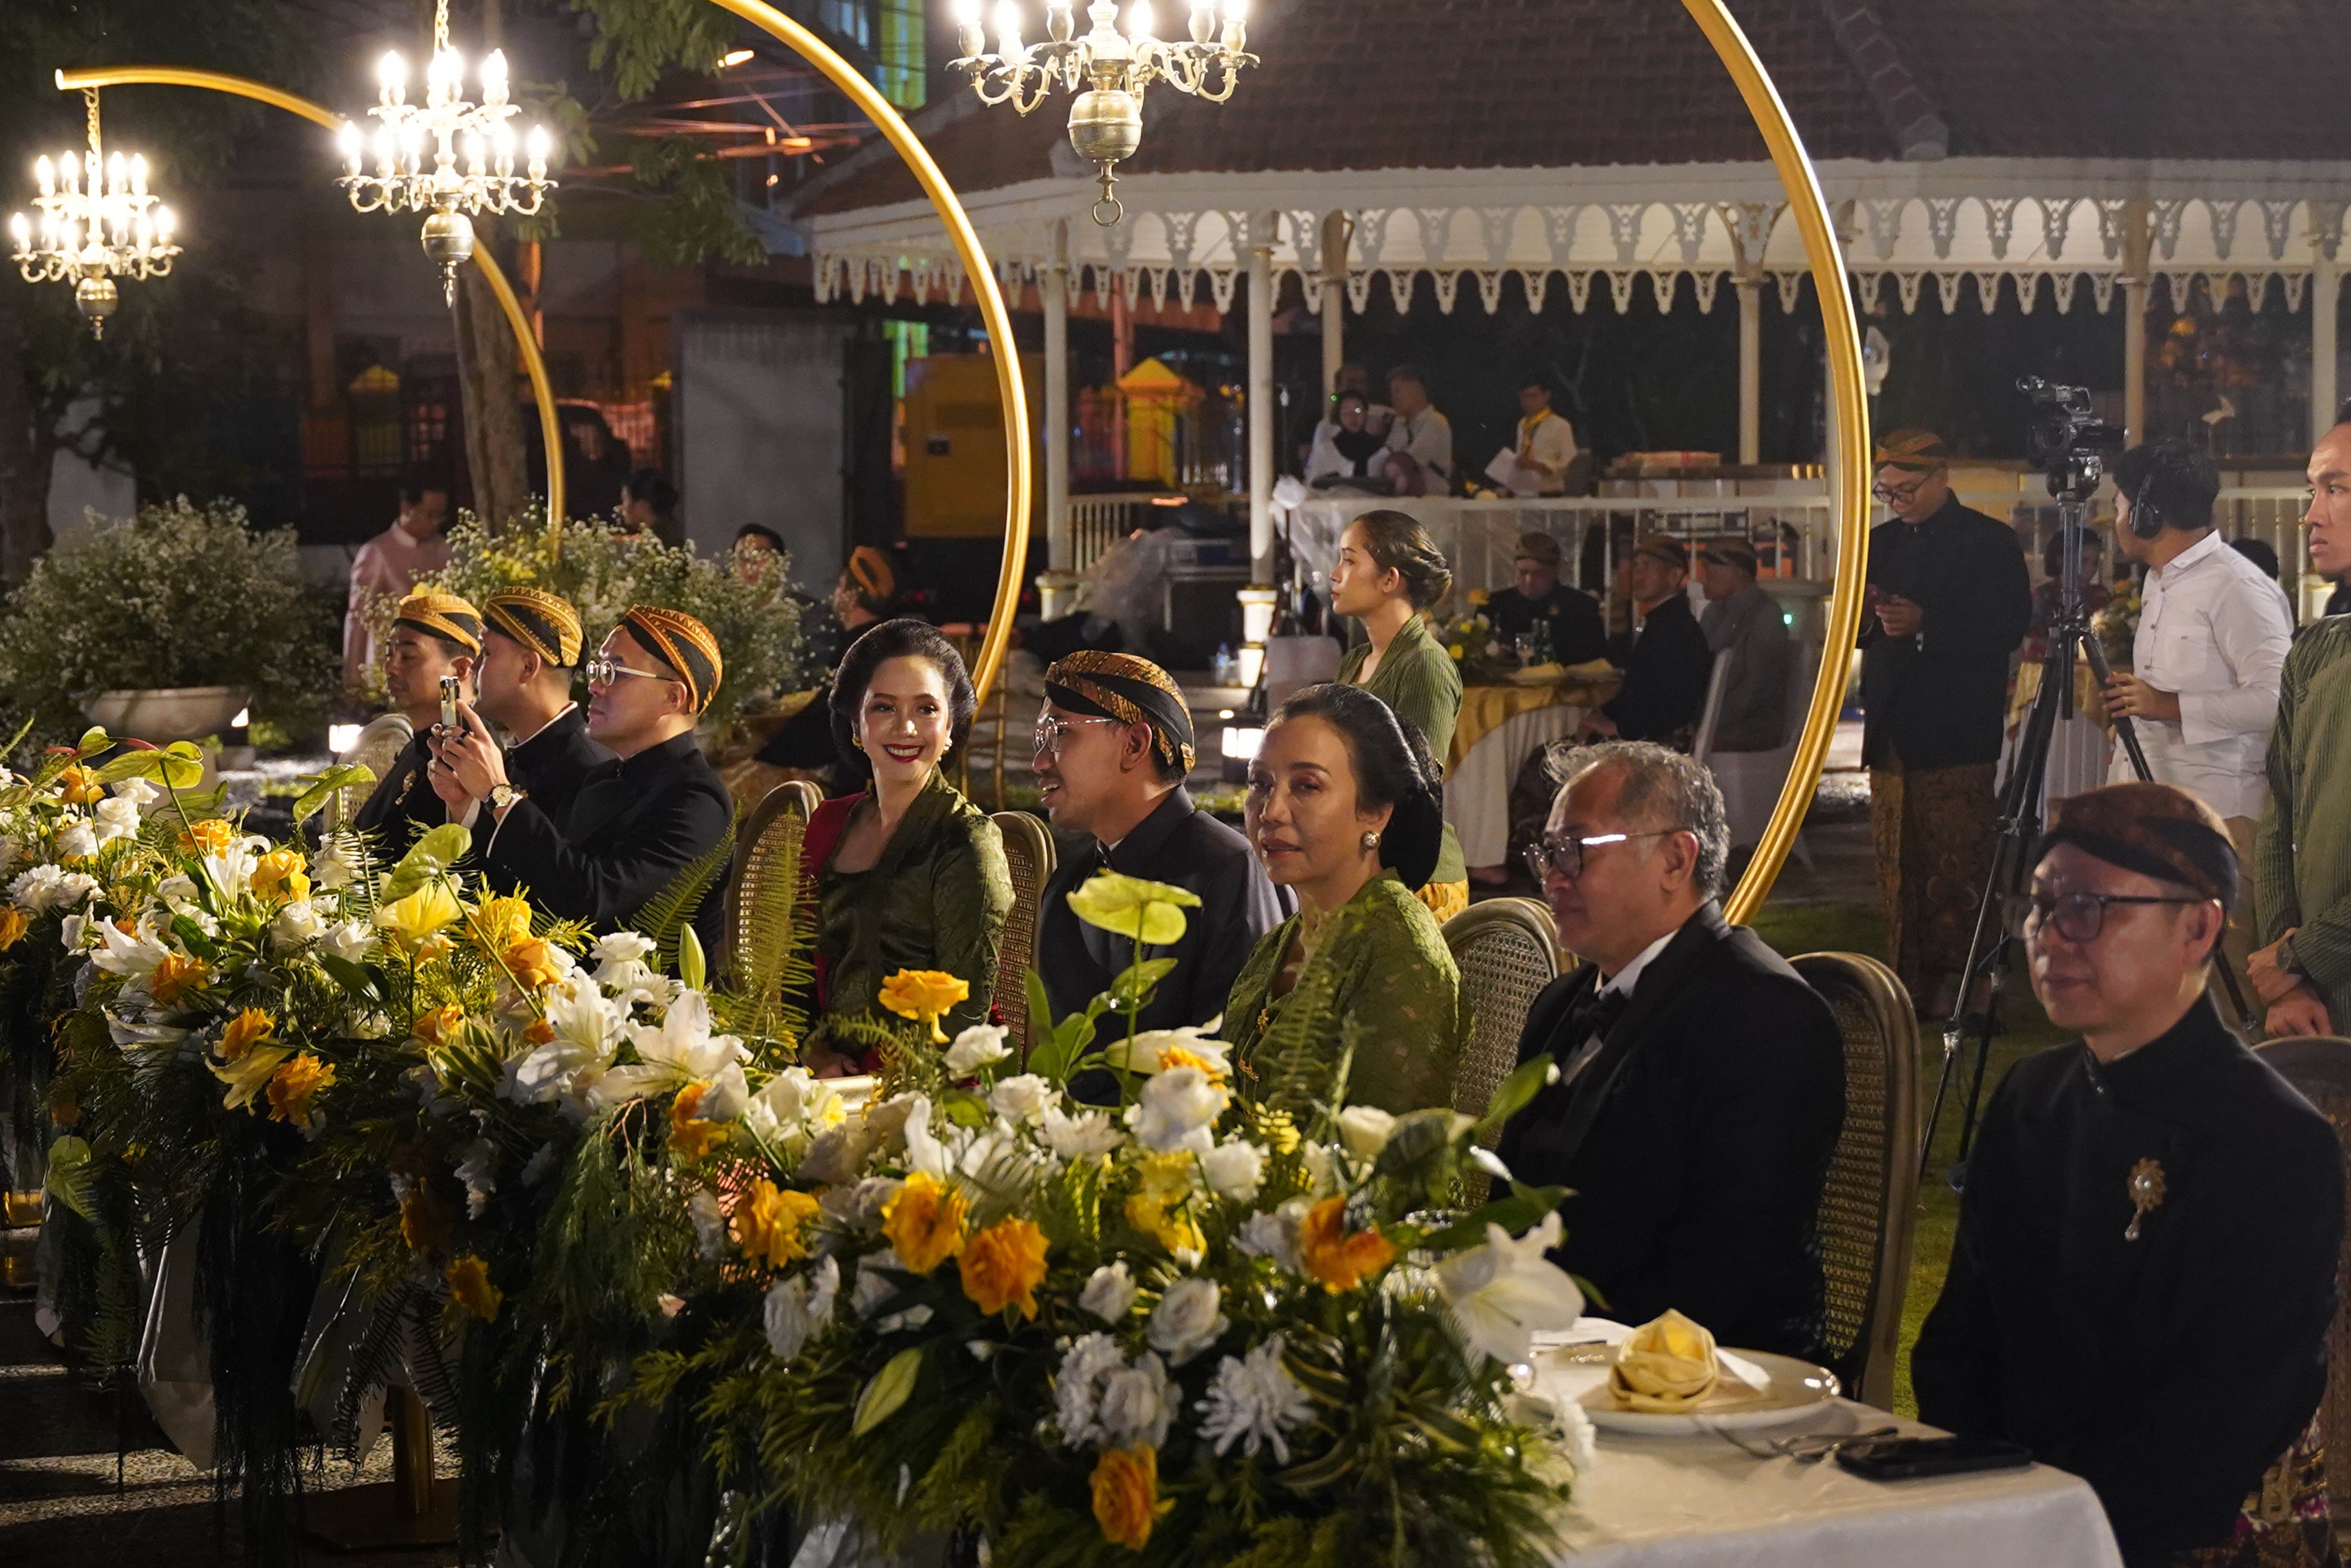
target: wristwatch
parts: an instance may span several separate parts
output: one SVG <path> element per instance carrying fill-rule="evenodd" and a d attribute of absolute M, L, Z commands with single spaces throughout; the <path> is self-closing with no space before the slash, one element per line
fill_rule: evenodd
<path fill-rule="evenodd" d="M 516 789 L 509 783 L 503 781 L 493 786 L 488 798 L 495 811 L 503 814 L 516 800 L 524 798 L 525 792 Z"/>
<path fill-rule="evenodd" d="M 2274 959 L 2277 967 L 2283 971 L 2308 978 L 2307 973 L 2300 963 L 2294 948 L 2293 936 L 2289 936 L 2281 939 L 2275 947 Z"/>

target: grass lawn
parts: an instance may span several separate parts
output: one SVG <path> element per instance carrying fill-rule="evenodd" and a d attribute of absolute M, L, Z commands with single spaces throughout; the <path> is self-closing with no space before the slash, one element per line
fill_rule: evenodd
<path fill-rule="evenodd" d="M 1941 1291 L 1953 1239 L 1959 1201 L 1944 1178 L 1956 1151 L 1967 1083 L 1956 1081 L 1938 1128 L 1933 1155 L 1918 1193 L 1896 1377 L 1895 1406 L 1901 1415 L 1916 1415 L 1909 1369 L 1910 1351 L 1926 1315 Z M 1883 919 L 1876 907 L 1844 904 L 1813 904 L 1765 908 L 1754 918 L 1754 930 L 1776 950 L 1788 956 L 1817 951 L 1848 951 L 1884 958 Z M 2067 1038 L 2047 1022 L 2017 966 L 2013 966 L 2001 1007 L 2007 1031 L 1994 1037 L 1983 1092 L 1986 1102 L 2006 1069 L 2017 1060 Z M 1940 1038 L 1922 1025 L 1918 1073 L 1922 1127 L 1943 1065 Z"/>

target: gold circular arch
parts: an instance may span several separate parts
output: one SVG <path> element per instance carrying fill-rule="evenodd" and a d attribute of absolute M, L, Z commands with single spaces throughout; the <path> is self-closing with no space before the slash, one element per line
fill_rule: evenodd
<path fill-rule="evenodd" d="M 115 67 L 57 71 L 55 79 L 61 91 L 119 85 L 164 85 L 194 87 L 235 95 L 272 105 L 335 131 L 344 118 L 321 106 L 265 84 L 223 73 L 168 67 Z M 473 256 L 509 322 L 533 388 L 548 460 L 549 516 L 559 520 L 564 517 L 565 480 L 559 425 L 550 383 L 535 337 L 509 284 L 486 246 L 476 246 Z"/>
<path fill-rule="evenodd" d="M 1802 235 L 1825 329 L 1832 417 L 1831 502 L 1835 524 L 1836 562 L 1821 667 L 1790 772 L 1762 839 L 1725 910 L 1735 925 L 1750 921 L 1775 882 L 1815 791 L 1842 703 L 1862 615 L 1868 529 L 1869 437 L 1858 326 L 1834 222 L 1810 158 L 1767 70 L 1722 0 L 1683 0 L 1734 80 L 1768 148 Z"/>

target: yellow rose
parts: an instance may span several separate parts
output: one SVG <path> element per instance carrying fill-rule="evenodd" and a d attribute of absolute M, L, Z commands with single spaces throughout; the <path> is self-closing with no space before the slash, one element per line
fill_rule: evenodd
<path fill-rule="evenodd" d="M 15 946 L 26 935 L 29 926 L 29 917 L 20 909 L 11 905 L 0 909 L 0 952 Z"/>
<path fill-rule="evenodd" d="M 281 847 L 271 851 L 258 859 L 249 880 L 249 886 L 256 897 L 281 902 L 307 900 L 310 894 L 310 884 L 300 853 L 290 848 Z"/>
<path fill-rule="evenodd" d="M 1104 1450 L 1091 1478 L 1093 1513 L 1105 1539 L 1138 1552 L 1147 1544 L 1155 1521 L 1173 1508 L 1173 1501 L 1161 1501 L 1156 1492 L 1156 1451 L 1152 1448 Z"/>
<path fill-rule="evenodd" d="M 884 1007 L 900 1016 L 929 1024 L 934 1042 L 945 1045 L 949 1040 L 938 1025 L 940 1016 L 970 997 L 969 982 L 941 971 L 901 969 L 883 981 L 878 998 Z"/>
<path fill-rule="evenodd" d="M 417 953 L 433 936 L 459 918 L 462 912 L 457 901 L 444 883 L 435 881 L 416 892 L 375 911 L 375 926 L 390 935 L 404 952 Z"/>
<path fill-rule="evenodd" d="M 1068 905 L 1085 924 L 1150 945 L 1167 945 L 1182 940 L 1187 923 L 1182 908 L 1200 906 L 1198 896 L 1182 888 L 1103 871 L 1098 873 L 1067 895 Z"/>
<path fill-rule="evenodd" d="M 528 901 L 521 896 L 492 896 L 483 900 L 475 912 L 472 924 L 479 940 L 488 951 L 502 952 L 530 936 L 531 910 Z"/>
<path fill-rule="evenodd" d="M 255 1099 L 271 1082 L 277 1069 L 294 1052 L 287 1047 L 263 1044 L 251 1046 L 236 1060 L 225 1065 L 207 1064 L 214 1076 L 230 1088 L 224 1100 L 224 1109 L 251 1107 Z"/>
<path fill-rule="evenodd" d="M 214 818 L 195 822 L 189 830 L 190 841 L 198 852 L 206 855 L 219 855 L 226 852 L 235 841 L 235 835 L 234 826 L 225 819 Z"/>
<path fill-rule="evenodd" d="M 907 1272 L 926 1276 L 965 1248 L 962 1228 L 966 1216 L 966 1202 L 958 1191 L 920 1172 L 912 1175 L 884 1209 L 883 1230 Z"/>
<path fill-rule="evenodd" d="M 540 990 L 561 977 L 564 971 L 556 955 L 556 949 L 544 938 L 523 939 L 507 947 L 502 955 L 505 967 L 518 985 L 527 990 Z"/>
<path fill-rule="evenodd" d="M 457 1035 L 465 1019 L 461 1008 L 453 1004 L 441 1007 L 418 1016 L 414 1020 L 412 1030 L 413 1037 L 429 1050 L 445 1045 Z"/>
<path fill-rule="evenodd" d="M 444 1271 L 444 1278 L 453 1299 L 464 1311 L 486 1322 L 495 1321 L 502 1304 L 503 1291 L 491 1281 L 487 1262 L 476 1255 L 467 1255 L 454 1261 Z"/>
<path fill-rule="evenodd" d="M 150 976 L 150 993 L 157 1004 L 168 1007 L 175 1004 L 190 993 L 204 988 L 208 979 L 204 966 L 200 960 L 174 952 L 166 954 Z"/>
<path fill-rule="evenodd" d="M 984 1312 L 993 1315 L 1016 1306 L 1024 1319 L 1033 1320 L 1038 1312 L 1033 1292 L 1046 1276 L 1047 1242 L 1041 1229 L 1025 1218 L 1008 1218 L 972 1235 L 957 1262 L 964 1293 Z"/>
<path fill-rule="evenodd" d="M 777 1269 L 808 1255 L 807 1235 L 820 1213 L 818 1202 L 803 1191 L 781 1189 L 764 1178 L 758 1180 L 735 1213 L 730 1233 L 747 1255 Z"/>
<path fill-rule="evenodd" d="M 275 1019 L 266 1009 L 248 1007 L 225 1026 L 216 1053 L 225 1061 L 236 1061 L 252 1046 L 267 1040 L 274 1031 Z"/>
<path fill-rule="evenodd" d="M 673 1101 L 670 1113 L 671 1125 L 669 1145 L 675 1155 L 689 1161 L 698 1161 L 728 1137 L 728 1126 L 699 1116 L 701 1103 L 712 1086 L 708 1081 L 696 1081 L 681 1089 Z"/>
<path fill-rule="evenodd" d="M 336 1069 L 308 1051 L 288 1060 L 276 1070 L 267 1085 L 267 1097 L 271 1106 L 271 1118 L 304 1127 L 311 1121 L 315 1096 L 336 1082 Z"/>
<path fill-rule="evenodd" d="M 1205 1251 L 1205 1237 L 1186 1210 L 1195 1189 L 1196 1157 L 1188 1152 L 1145 1155 L 1138 1166 L 1138 1187 L 1126 1197 L 1123 1212 L 1130 1225 L 1151 1236 L 1170 1251 Z"/>
<path fill-rule="evenodd" d="M 90 806 L 105 797 L 105 788 L 99 781 L 94 771 L 78 765 L 66 767 L 57 779 L 64 803 L 70 806 Z"/>
<path fill-rule="evenodd" d="M 1395 1260 L 1395 1249 L 1375 1228 L 1350 1234 L 1344 1230 L 1344 1197 L 1333 1196 L 1314 1206 L 1301 1224 L 1299 1239 L 1300 1257 L 1306 1272 L 1334 1292 L 1355 1289 L 1364 1275 L 1376 1273 Z"/>

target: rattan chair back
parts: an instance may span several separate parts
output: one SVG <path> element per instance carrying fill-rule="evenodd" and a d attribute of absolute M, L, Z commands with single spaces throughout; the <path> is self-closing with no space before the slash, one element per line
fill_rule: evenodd
<path fill-rule="evenodd" d="M 1820 953 L 1796 957 L 1792 965 L 1833 1009 L 1844 1045 L 1845 1113 L 1815 1218 L 1825 1284 L 1824 1353 L 1850 1396 L 1881 1408 L 1891 1407 L 1896 1348 L 1907 1287 L 1916 1194 L 1917 1029 L 1911 1001 L 1898 979 L 1881 962 L 1852 953 Z"/>
<path fill-rule="evenodd" d="M 747 975 L 752 967 L 749 915 L 788 866 L 795 865 L 809 820 L 822 799 L 816 786 L 802 779 L 778 783 L 762 798 L 741 824 L 726 892 L 723 961 L 731 976 Z"/>
<path fill-rule="evenodd" d="M 2258 1054 L 2325 1117 L 2347 1149 L 2351 1147 L 2351 1040 L 2335 1036 L 2286 1037 L 2258 1046 Z M 2322 1408 L 2323 1430 L 2346 1437 L 2327 1443 L 2327 1492 L 2338 1519 L 2351 1507 L 2351 1228 L 2347 1228 L 2337 1268 L 2337 1308 L 2328 1334 L 2329 1382 Z"/>
<path fill-rule="evenodd" d="M 1026 977 L 1033 966 L 1042 893 L 1054 873 L 1057 853 L 1051 835 L 1038 817 L 1024 811 L 998 811 L 990 817 L 1001 833 L 1014 898 L 1001 937 L 993 999 L 1010 1030 L 1010 1038 L 1024 1058 L 1029 1040 Z"/>
<path fill-rule="evenodd" d="M 1455 1075 L 1452 1105 L 1461 1113 L 1482 1117 L 1497 1088 L 1515 1066 L 1526 1017 L 1535 997 L 1559 974 L 1555 930 L 1548 907 L 1531 899 L 1508 897 L 1482 900 L 1444 923 L 1442 933 L 1459 971 L 1462 995 L 1471 999 L 1472 1029 Z M 1489 1148 L 1498 1140 L 1498 1129 L 1483 1138 Z"/>

